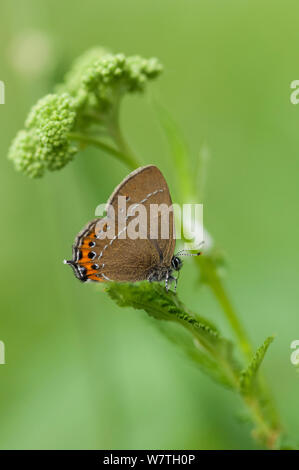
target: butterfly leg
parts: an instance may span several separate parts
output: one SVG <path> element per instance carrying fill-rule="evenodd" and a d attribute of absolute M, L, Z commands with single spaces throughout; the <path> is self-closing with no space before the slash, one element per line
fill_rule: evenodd
<path fill-rule="evenodd" d="M 169 289 L 168 286 L 169 273 L 167 270 L 165 280 L 165 285 L 166 291 L 167 293 Z"/>
<path fill-rule="evenodd" d="M 176 292 L 178 280 L 179 279 L 171 275 L 168 275 L 167 282 L 168 280 L 168 283 L 174 282 L 174 292 Z"/>
<path fill-rule="evenodd" d="M 156 273 L 157 272 L 153 272 L 151 273 L 150 273 L 148 277 L 147 278 L 147 279 L 150 283 L 153 282 L 159 281 L 158 277 Z"/>

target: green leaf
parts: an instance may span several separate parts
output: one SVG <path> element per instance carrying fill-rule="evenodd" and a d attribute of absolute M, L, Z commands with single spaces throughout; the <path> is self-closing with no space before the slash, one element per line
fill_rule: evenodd
<path fill-rule="evenodd" d="M 275 338 L 270 335 L 264 342 L 257 350 L 253 356 L 247 368 L 241 371 L 240 378 L 240 390 L 241 394 L 246 395 L 250 394 L 255 384 L 256 380 L 257 373 L 267 351 L 269 346 Z"/>
<path fill-rule="evenodd" d="M 210 158 L 210 154 L 208 146 L 206 144 L 202 144 L 200 147 L 197 159 L 196 172 L 195 171 L 196 176 L 195 183 L 196 188 L 197 200 L 201 203 L 203 203 L 205 195 L 205 190 L 207 178 L 208 163 Z"/>
<path fill-rule="evenodd" d="M 195 190 L 192 183 L 190 168 L 190 152 L 181 130 L 170 114 L 161 104 L 154 100 L 154 105 L 161 127 L 165 133 L 176 170 L 176 172 L 179 177 L 178 185 L 181 189 L 181 195 L 182 199 L 189 202 L 193 200 L 195 196 Z"/>
<path fill-rule="evenodd" d="M 189 311 L 179 299 L 177 295 L 172 292 L 167 292 L 164 286 L 154 283 L 150 284 L 148 281 L 140 283 L 109 283 L 106 289 L 110 297 L 121 307 L 131 307 L 144 310 L 150 316 L 163 321 L 159 326 L 165 335 L 175 343 L 194 361 L 200 366 L 202 370 L 215 380 L 224 385 L 231 388 L 237 388 L 237 379 L 239 372 L 239 367 L 233 358 L 231 342 L 222 337 L 215 326 L 210 322 L 202 317 Z M 175 329 L 166 324 L 166 322 L 175 323 L 181 327 Z"/>

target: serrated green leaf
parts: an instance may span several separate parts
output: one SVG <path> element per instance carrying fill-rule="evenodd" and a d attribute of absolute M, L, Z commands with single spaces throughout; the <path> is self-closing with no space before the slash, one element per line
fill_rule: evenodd
<path fill-rule="evenodd" d="M 222 384 L 232 388 L 236 388 L 239 367 L 233 358 L 232 349 L 232 343 L 221 336 L 216 328 L 213 324 L 202 317 L 190 312 L 173 292 L 166 292 L 165 287 L 158 284 L 151 284 L 146 281 L 141 283 L 109 283 L 106 289 L 110 297 L 121 307 L 131 307 L 144 310 L 152 317 L 156 319 L 173 322 L 182 326 L 190 333 L 186 335 L 177 330 L 175 334 L 167 325 L 160 325 L 160 329 L 174 342 L 179 345 L 184 351 L 190 357 L 209 375 L 215 380 Z"/>
<path fill-rule="evenodd" d="M 271 344 L 275 337 L 269 336 L 264 342 L 257 350 L 252 358 L 252 359 L 246 369 L 242 370 L 240 374 L 240 390 L 241 394 L 246 395 L 250 393 L 255 384 L 256 375 L 263 360 L 270 344 Z"/>
<path fill-rule="evenodd" d="M 226 387 L 231 388 L 233 387 L 232 382 L 228 377 L 226 371 L 221 368 L 217 360 L 210 355 L 205 353 L 192 338 L 188 331 L 175 325 L 170 325 L 164 321 L 161 321 L 156 324 L 160 330 L 177 349 L 180 352 L 187 356 L 193 363 L 195 365 L 201 369 L 201 371 L 217 382 Z"/>

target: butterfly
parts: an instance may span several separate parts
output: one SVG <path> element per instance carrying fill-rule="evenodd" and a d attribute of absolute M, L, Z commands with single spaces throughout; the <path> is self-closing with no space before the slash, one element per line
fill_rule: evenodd
<path fill-rule="evenodd" d="M 175 230 L 171 196 L 165 179 L 160 170 L 155 165 L 148 165 L 131 172 L 116 188 L 108 200 L 106 207 L 106 216 L 92 220 L 79 233 L 75 239 L 73 246 L 73 259 L 63 261 L 72 267 L 75 275 L 81 281 L 109 282 L 107 281 L 132 282 L 146 280 L 153 282 L 165 281 L 166 291 L 171 282 L 175 282 L 175 289 L 177 285 L 177 277 L 173 276 L 173 272 L 179 272 L 182 266 L 182 261 L 178 255 L 186 253 L 182 251 L 174 256 L 175 242 Z M 129 233 L 130 222 L 134 221 L 134 216 L 137 210 L 146 209 L 145 231 L 144 236 L 138 238 L 125 236 Z M 167 222 L 162 218 L 161 213 L 155 213 L 152 217 L 151 208 L 161 204 L 169 209 Z M 167 237 L 160 235 L 166 227 Z M 121 200 L 126 202 L 126 207 L 120 207 Z M 152 225 L 156 225 L 157 231 L 153 234 Z M 127 206 L 135 210 L 126 212 Z M 122 212 L 127 215 L 122 217 Z"/>

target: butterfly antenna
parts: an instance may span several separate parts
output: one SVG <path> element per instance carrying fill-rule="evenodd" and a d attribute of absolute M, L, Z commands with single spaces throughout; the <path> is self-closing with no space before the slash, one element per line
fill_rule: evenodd
<path fill-rule="evenodd" d="M 174 256 L 197 256 L 201 255 L 201 252 L 194 253 L 190 253 L 190 252 L 186 250 L 182 250 L 175 254 L 177 255 Z M 204 243 L 204 241 L 202 241 L 199 246 L 203 245 Z"/>
<path fill-rule="evenodd" d="M 64 259 L 63 262 L 64 264 L 68 264 L 72 265 L 76 264 L 71 260 L 68 260 Z"/>
<path fill-rule="evenodd" d="M 190 253 L 184 252 L 187 250 L 182 250 L 175 255 L 177 256 L 197 256 L 201 255 L 201 252 L 194 253 Z"/>

